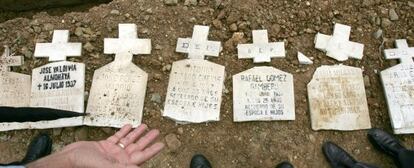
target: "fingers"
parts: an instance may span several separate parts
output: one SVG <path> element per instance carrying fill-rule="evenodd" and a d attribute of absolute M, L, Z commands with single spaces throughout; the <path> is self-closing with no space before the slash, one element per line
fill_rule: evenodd
<path fill-rule="evenodd" d="M 156 143 L 147 148 L 143 151 L 137 151 L 133 153 L 132 152 L 131 159 L 131 163 L 133 164 L 140 165 L 144 163 L 146 161 L 150 159 L 160 152 L 164 147 L 165 145 L 162 143 Z"/>
<path fill-rule="evenodd" d="M 142 135 L 146 130 L 148 128 L 147 125 L 143 124 L 140 125 L 140 126 L 136 128 L 125 137 L 120 139 L 119 142 L 121 143 L 125 146 L 127 146 L 136 141 L 140 135 Z"/>
<path fill-rule="evenodd" d="M 122 138 L 128 134 L 131 130 L 132 129 L 132 125 L 130 124 L 126 124 L 128 125 L 125 125 L 117 132 L 113 135 L 107 139 L 110 142 L 115 144 L 116 143 Z"/>
<path fill-rule="evenodd" d="M 154 130 L 149 131 L 146 135 L 141 138 L 134 144 L 130 144 L 126 149 L 129 154 L 134 153 L 132 152 L 144 150 L 145 146 L 146 147 L 155 140 L 158 136 L 160 132 L 158 130 L 154 129 Z"/>

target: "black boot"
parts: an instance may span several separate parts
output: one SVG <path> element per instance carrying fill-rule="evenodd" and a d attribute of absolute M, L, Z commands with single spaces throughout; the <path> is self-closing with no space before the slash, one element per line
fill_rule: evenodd
<path fill-rule="evenodd" d="M 50 154 L 52 149 L 52 140 L 48 135 L 44 134 L 40 134 L 33 139 L 29 145 L 27 152 L 24 158 L 21 162 L 21 164 L 26 164 L 36 160 Z"/>
<path fill-rule="evenodd" d="M 385 153 L 390 156 L 395 160 L 398 160 L 398 152 L 406 149 L 396 138 L 381 129 L 373 128 L 368 131 L 368 138 L 375 148 Z"/>
<path fill-rule="evenodd" d="M 207 159 L 207 158 L 200 154 L 196 154 L 198 155 L 194 155 L 192 159 L 190 164 L 190 168 L 212 168 L 211 164 L 210 163 Z"/>
<path fill-rule="evenodd" d="M 281 163 L 280 163 L 275 167 L 277 168 L 294 168 L 292 164 L 286 161 L 285 161 Z"/>
<path fill-rule="evenodd" d="M 357 164 L 357 161 L 344 150 L 335 144 L 331 142 L 325 142 L 323 145 L 322 149 L 324 154 L 332 168 L 340 168 L 344 167 L 344 168 L 348 167 L 350 168 Z"/>

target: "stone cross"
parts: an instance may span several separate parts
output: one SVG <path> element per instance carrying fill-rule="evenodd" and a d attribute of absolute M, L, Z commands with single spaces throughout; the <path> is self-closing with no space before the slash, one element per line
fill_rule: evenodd
<path fill-rule="evenodd" d="M 409 47 L 407 41 L 404 39 L 399 39 L 395 41 L 395 46 L 396 44 L 397 49 L 390 49 L 384 50 L 384 52 L 386 59 L 400 59 L 400 62 L 403 63 L 413 63 L 414 51 L 414 47 Z"/>
<path fill-rule="evenodd" d="M 149 39 L 139 39 L 137 33 L 137 26 L 134 24 L 119 24 L 119 38 L 105 38 L 104 41 L 104 53 L 107 54 L 115 54 L 115 61 L 113 62 L 131 62 L 133 57 L 133 55 L 142 54 L 150 54 L 151 52 L 151 40 Z"/>
<path fill-rule="evenodd" d="M 364 44 L 357 43 L 355 42 L 349 41 L 351 31 L 351 27 L 346 25 L 340 24 L 335 24 L 334 31 L 333 35 L 331 36 L 319 33 L 316 35 L 315 42 L 315 48 L 327 52 L 327 55 L 339 61 L 344 61 L 348 59 L 348 57 L 359 59 L 362 59 L 363 55 Z"/>
<path fill-rule="evenodd" d="M 252 35 L 253 33 L 253 44 L 240 44 L 237 46 L 238 50 L 238 58 L 240 59 L 253 58 L 255 63 L 266 62 L 270 62 L 272 58 L 285 57 L 285 51 L 284 42 L 277 42 L 269 43 L 268 40 L 268 34 L 267 30 L 253 30 Z"/>
<path fill-rule="evenodd" d="M 208 37 L 209 27 L 205 26 L 196 25 L 195 24 L 193 33 L 192 38 L 178 38 L 177 43 L 176 52 L 187 53 L 188 53 L 188 57 L 191 59 L 204 59 L 205 56 L 211 56 L 218 57 L 221 50 L 222 50 L 221 46 L 221 42 L 215 41 L 208 41 Z"/>
<path fill-rule="evenodd" d="M 52 43 L 37 43 L 36 46 L 34 56 L 37 57 L 49 57 L 49 61 L 65 61 L 67 56 L 81 56 L 82 47 L 82 43 L 68 43 L 69 39 L 69 31 L 67 30 L 55 30 L 53 36 Z"/>
<path fill-rule="evenodd" d="M 5 49 L 4 52 L 0 58 L 0 72 L 5 72 L 10 71 L 10 66 L 21 66 L 23 63 L 23 57 L 21 56 L 12 56 L 14 55 L 10 53 L 10 50 L 8 46 L 4 46 Z"/>

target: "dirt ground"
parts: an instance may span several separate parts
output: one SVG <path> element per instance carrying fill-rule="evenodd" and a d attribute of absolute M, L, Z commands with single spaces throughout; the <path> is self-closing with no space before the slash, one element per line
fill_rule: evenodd
<path fill-rule="evenodd" d="M 407 38 L 410 46 L 414 46 L 414 3 L 404 0 L 307 0 L 284 1 L 270 0 L 199 0 L 197 5 L 186 4 L 180 0 L 176 5 L 168 6 L 161 0 L 148 1 L 142 0 L 115 0 L 109 4 L 93 5 L 41 11 L 31 11 L 20 13 L 4 12 L 0 13 L 0 45 L 10 45 L 14 52 L 25 56 L 25 65 L 13 71 L 31 74 L 32 69 L 47 63 L 47 59 L 36 59 L 32 56 L 36 42 L 50 42 L 53 29 L 68 29 L 72 32 L 70 41 L 84 43 L 83 56 L 68 60 L 85 63 L 87 68 L 86 77 L 86 91 L 89 91 L 94 70 L 112 61 L 114 56 L 103 54 L 103 37 L 118 37 L 118 23 L 134 23 L 138 25 L 140 38 L 151 38 L 153 45 L 152 54 L 147 56 L 134 56 L 134 63 L 150 74 L 145 104 L 143 121 L 153 128 L 159 128 L 162 133 L 160 140 L 166 142 L 165 135 L 176 136 L 179 141 L 169 146 L 157 157 L 147 163 L 144 167 L 160 167 L 183 168 L 188 167 L 192 154 L 203 153 L 211 160 L 214 167 L 231 168 L 248 167 L 267 168 L 285 160 L 291 161 L 298 168 L 321 168 L 329 167 L 321 152 L 321 144 L 328 140 L 338 143 L 353 155 L 356 159 L 383 167 L 394 167 L 392 160 L 374 149 L 366 138 L 366 130 L 346 132 L 336 131 L 313 131 L 311 127 L 306 87 L 316 68 L 322 65 L 331 65 L 339 63 L 313 47 L 313 42 L 316 32 L 332 34 L 334 23 L 342 23 L 352 26 L 351 40 L 365 44 L 364 56 L 362 60 L 347 60 L 343 64 L 363 68 L 372 126 L 382 128 L 388 131 L 392 130 L 383 91 L 378 73 L 399 62 L 386 60 L 381 53 L 381 47 L 394 48 L 393 41 L 399 38 Z M 176 125 L 174 121 L 161 117 L 165 97 L 169 78 L 169 68 L 174 61 L 185 59 L 186 55 L 174 52 L 177 37 L 190 37 L 194 24 L 211 25 L 209 39 L 223 42 L 224 49 L 219 58 L 208 58 L 208 60 L 226 66 L 225 92 L 222 104 L 221 121 L 204 124 Z M 255 66 L 251 60 L 238 60 L 235 45 L 239 42 L 251 42 L 251 31 L 255 29 L 268 29 L 271 41 L 286 41 L 287 58 L 281 59 L 273 59 L 269 65 L 293 74 L 295 82 L 296 121 L 288 121 L 233 123 L 231 76 Z M 8 162 L 22 158 L 30 139 L 40 132 L 48 132 L 53 138 L 55 151 L 70 143 L 80 140 L 96 140 L 105 138 L 116 130 L 111 128 L 83 127 L 57 129 L 8 131 L 0 133 L 0 162 Z M 314 59 L 314 65 L 299 65 L 296 56 L 297 50 Z M 414 135 L 399 135 L 398 137 L 409 147 L 414 147 Z M 233 32 L 243 32 L 246 36 L 242 39 L 232 39 Z M 397 20 L 388 13 L 392 8 L 399 15 Z M 383 37 L 376 38 L 372 35 L 381 28 Z M 156 99 L 159 94 L 162 100 Z"/>

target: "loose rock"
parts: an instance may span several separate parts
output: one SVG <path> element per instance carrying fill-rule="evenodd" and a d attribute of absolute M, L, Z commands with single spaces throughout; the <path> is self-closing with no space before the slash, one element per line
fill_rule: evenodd
<path fill-rule="evenodd" d="M 189 6 L 194 5 L 195 7 L 198 3 L 197 0 L 185 0 L 184 3 L 185 6 Z"/>
<path fill-rule="evenodd" d="M 399 19 L 399 17 L 394 9 L 390 9 L 389 12 L 389 17 L 391 21 L 395 21 Z"/>
<path fill-rule="evenodd" d="M 169 149 L 170 147 L 171 151 L 175 151 L 176 150 L 181 146 L 181 142 L 179 140 L 176 135 L 171 133 L 172 134 L 169 134 L 165 137 L 166 143 Z"/>
<path fill-rule="evenodd" d="M 387 18 L 382 18 L 381 22 L 381 26 L 384 28 L 385 28 L 391 25 L 393 23 Z"/>
<path fill-rule="evenodd" d="M 179 0 L 164 0 L 164 4 L 169 5 L 177 5 L 178 1 Z"/>
<path fill-rule="evenodd" d="M 377 31 L 373 33 L 373 37 L 376 39 L 380 39 L 378 38 L 382 37 L 383 32 L 382 29 L 378 29 Z"/>
<path fill-rule="evenodd" d="M 152 102 L 161 103 L 161 97 L 159 93 L 153 93 L 151 96 L 151 100 Z"/>
<path fill-rule="evenodd" d="M 113 10 L 109 13 L 115 15 L 120 15 L 120 11 L 118 10 Z"/>
<path fill-rule="evenodd" d="M 82 47 L 89 52 L 91 52 L 96 48 L 90 43 L 88 42 Z"/>

